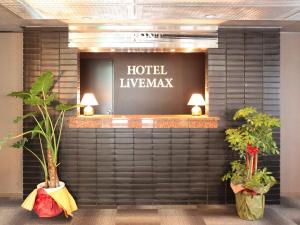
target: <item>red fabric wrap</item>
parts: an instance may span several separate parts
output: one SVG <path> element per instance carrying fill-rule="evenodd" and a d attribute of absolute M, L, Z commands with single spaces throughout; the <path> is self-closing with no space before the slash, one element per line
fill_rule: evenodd
<path fill-rule="evenodd" d="M 63 210 L 62 208 L 58 206 L 56 202 L 52 199 L 50 195 L 48 195 L 46 191 L 42 188 L 41 188 L 37 190 L 37 195 L 35 200 L 34 209 L 34 210 L 39 217 L 54 217 L 60 214 Z"/>

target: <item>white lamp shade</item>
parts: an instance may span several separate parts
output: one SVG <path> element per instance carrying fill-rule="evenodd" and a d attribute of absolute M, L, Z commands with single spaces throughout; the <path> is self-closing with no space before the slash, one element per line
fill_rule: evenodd
<path fill-rule="evenodd" d="M 98 103 L 94 95 L 95 94 L 89 93 L 85 93 L 81 101 L 81 105 L 89 106 L 93 106 L 98 105 Z"/>
<path fill-rule="evenodd" d="M 192 94 L 192 95 L 188 103 L 188 105 L 195 105 L 200 106 L 205 105 L 205 102 L 203 96 L 200 94 Z"/>

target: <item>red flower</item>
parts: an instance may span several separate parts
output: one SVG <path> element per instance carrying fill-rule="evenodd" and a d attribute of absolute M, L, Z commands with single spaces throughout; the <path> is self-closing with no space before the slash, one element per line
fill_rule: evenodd
<path fill-rule="evenodd" d="M 257 154 L 259 152 L 259 148 L 257 147 L 253 147 L 252 145 L 248 144 L 247 145 L 246 152 L 253 156 Z"/>

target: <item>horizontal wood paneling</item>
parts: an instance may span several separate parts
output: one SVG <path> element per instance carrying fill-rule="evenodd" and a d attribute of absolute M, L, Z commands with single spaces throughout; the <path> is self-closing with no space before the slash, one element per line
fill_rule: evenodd
<path fill-rule="evenodd" d="M 235 111 L 244 106 L 254 106 L 260 111 L 266 112 L 279 117 L 280 113 L 279 108 L 279 81 L 280 71 L 279 64 L 280 44 L 279 30 L 275 29 L 260 30 L 252 29 L 221 29 L 219 32 L 219 49 L 209 49 L 208 54 L 208 75 L 209 107 L 211 117 L 217 115 L 221 117 L 220 128 L 212 132 L 218 135 L 210 139 L 218 148 L 216 155 L 212 156 L 213 161 L 219 159 L 219 165 L 216 164 L 215 170 L 222 174 L 228 167 L 230 161 L 236 157 L 230 150 L 224 142 L 224 132 L 226 128 L 237 125 L 232 121 L 232 117 Z M 280 156 L 272 156 L 263 158 L 260 166 L 267 166 L 273 173 L 279 182 L 271 190 L 267 195 L 267 203 L 279 203 L 280 199 Z M 224 191 L 226 202 L 233 202 L 233 195 L 229 185 L 222 189 L 216 192 L 220 194 Z M 274 137 L 279 145 L 279 129 L 275 131 Z M 213 151 L 210 147 L 209 152 Z"/>

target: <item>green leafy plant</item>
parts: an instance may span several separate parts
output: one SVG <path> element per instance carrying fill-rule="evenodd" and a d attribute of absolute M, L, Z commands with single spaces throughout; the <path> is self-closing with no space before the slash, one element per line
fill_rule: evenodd
<path fill-rule="evenodd" d="M 226 140 L 231 148 L 239 153 L 241 160 L 238 160 L 231 162 L 231 170 L 223 176 L 222 181 L 230 180 L 233 185 L 242 185 L 243 188 L 261 194 L 268 192 L 271 187 L 276 183 L 276 180 L 266 168 L 258 169 L 258 159 L 259 155 L 273 155 L 280 154 L 276 143 L 273 138 L 273 129 L 280 126 L 280 122 L 277 118 L 265 113 L 258 113 L 254 107 L 246 107 L 245 108 L 238 110 L 233 117 L 234 120 L 243 120 L 244 123 L 236 128 L 230 128 L 226 130 Z"/>
<path fill-rule="evenodd" d="M 31 111 L 22 116 L 18 116 L 13 122 L 17 123 L 31 117 L 35 125 L 31 130 L 28 130 L 16 135 L 9 135 L 0 141 L 0 147 L 9 140 L 12 139 L 17 140 L 12 146 L 16 148 L 22 148 L 32 154 L 39 162 L 43 169 L 45 181 L 45 187 L 56 188 L 59 184 L 59 179 L 57 174 L 58 160 L 58 155 L 65 114 L 65 112 L 77 107 L 77 105 L 70 105 L 58 102 L 56 94 L 52 92 L 54 84 L 53 75 L 51 71 L 47 71 L 37 78 L 37 79 L 28 91 L 11 92 L 8 96 L 16 97 L 22 99 L 24 104 L 30 106 Z M 30 149 L 27 145 L 29 139 L 32 139 L 38 137 L 40 148 L 40 155 Z M 50 110 L 54 109 L 58 114 L 55 116 L 51 115 Z"/>

